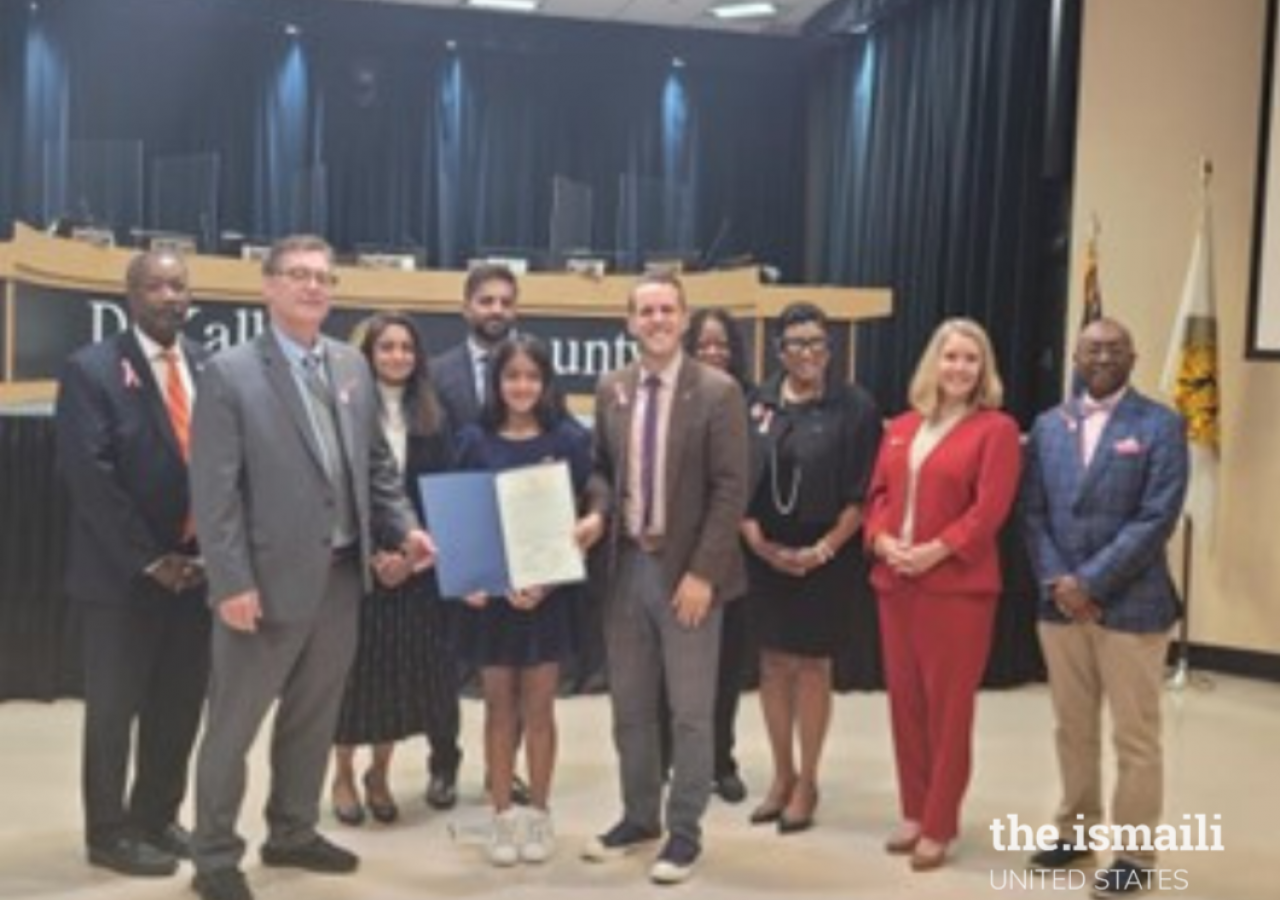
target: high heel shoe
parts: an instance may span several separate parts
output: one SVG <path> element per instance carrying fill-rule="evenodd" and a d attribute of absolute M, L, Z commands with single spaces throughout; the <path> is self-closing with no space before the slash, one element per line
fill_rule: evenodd
<path fill-rule="evenodd" d="M 912 853 L 921 839 L 921 834 L 919 826 L 913 823 L 904 822 L 897 827 L 886 840 L 884 846 L 885 851 L 892 855 L 908 855 Z"/>
<path fill-rule="evenodd" d="M 749 822 L 753 825 L 773 824 L 779 821 L 794 789 L 795 783 L 793 782 L 784 789 L 778 790 L 778 782 L 775 781 L 761 803 L 749 814 Z"/>
<path fill-rule="evenodd" d="M 335 781 L 331 789 L 331 807 L 336 820 L 343 824 L 354 827 L 362 825 L 365 819 L 365 811 L 360 802 L 354 786 L 349 782 L 339 782 Z"/>
<path fill-rule="evenodd" d="M 375 820 L 383 824 L 390 824 L 398 819 L 399 811 L 387 785 L 385 775 L 370 770 L 364 774 L 363 779 L 365 790 L 365 803 L 370 813 Z"/>
<path fill-rule="evenodd" d="M 912 853 L 910 860 L 910 868 L 916 872 L 932 871 L 940 868 L 946 863 L 948 847 L 947 843 L 939 843 L 921 837 Z"/>
<path fill-rule="evenodd" d="M 819 793 L 815 784 L 798 781 L 791 794 L 787 807 L 782 810 L 777 820 L 777 829 L 780 834 L 793 834 L 809 830 L 814 824 L 814 817 L 819 801 Z M 788 815 L 788 811 L 797 805 L 797 798 L 807 798 L 808 802 L 800 815 Z"/>

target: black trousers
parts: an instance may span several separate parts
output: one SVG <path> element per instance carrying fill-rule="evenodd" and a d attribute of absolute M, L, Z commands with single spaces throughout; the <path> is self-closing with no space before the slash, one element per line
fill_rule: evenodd
<path fill-rule="evenodd" d="M 741 598 L 724 605 L 714 718 L 714 774 L 716 779 L 739 773 L 734 755 L 735 739 L 735 725 L 748 647 L 746 599 Z M 664 773 L 670 770 L 672 754 L 671 711 L 664 690 L 660 710 L 661 760 Z"/>
<path fill-rule="evenodd" d="M 209 670 L 210 616 L 201 591 L 176 596 L 146 582 L 129 605 L 81 604 L 85 714 L 84 718 L 82 780 L 86 843 L 102 844 L 130 831 L 157 831 L 175 821 L 186 791 L 189 761 L 201 717 Z M 132 759 L 133 781 L 128 783 Z"/>

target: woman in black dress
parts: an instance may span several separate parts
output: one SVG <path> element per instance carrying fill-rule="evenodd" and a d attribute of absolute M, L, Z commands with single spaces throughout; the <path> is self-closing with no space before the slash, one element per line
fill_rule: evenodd
<path fill-rule="evenodd" d="M 345 824 L 358 825 L 364 820 L 365 807 L 378 822 L 395 821 L 399 811 L 389 788 L 388 773 L 396 741 L 425 733 L 431 746 L 432 764 L 438 759 L 456 760 L 459 723 L 458 680 L 434 573 L 429 571 L 412 576 L 396 587 L 380 586 L 362 601 L 357 655 L 348 679 L 335 740 L 335 769 L 331 791 L 334 815 Z M 389 313 L 376 315 L 365 323 L 359 343 L 376 376 L 384 434 L 405 478 L 406 491 L 422 517 L 416 481 L 420 475 L 452 468 L 453 437 L 432 386 L 420 337 L 408 316 Z M 353 767 L 356 747 L 365 744 L 373 745 L 370 765 L 363 775 L 364 803 L 360 800 Z"/>
<path fill-rule="evenodd" d="M 880 416 L 868 393 L 831 375 L 826 315 L 813 304 L 797 303 L 786 308 L 779 317 L 777 346 L 782 369 L 761 386 L 750 405 L 755 485 L 742 533 L 748 547 L 749 603 L 761 650 L 760 696 L 774 764 L 773 782 L 764 800 L 750 816 L 753 824 L 776 823 L 781 834 L 811 827 L 818 802 L 818 768 L 831 714 L 833 655 L 848 643 L 855 582 L 861 563 L 859 543 L 853 539 L 861 524 L 862 504 L 882 432 Z M 793 745 L 799 744 L 798 765 Z"/>

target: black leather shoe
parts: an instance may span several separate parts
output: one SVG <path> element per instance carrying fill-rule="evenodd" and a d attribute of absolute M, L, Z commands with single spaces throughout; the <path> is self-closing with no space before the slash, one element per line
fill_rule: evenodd
<path fill-rule="evenodd" d="M 260 855 L 263 864 L 270 867 L 296 868 L 319 873 L 342 874 L 353 872 L 358 868 L 359 858 L 353 853 L 335 845 L 319 835 L 315 835 L 309 842 L 298 846 L 280 847 L 264 844 L 261 848 Z"/>
<path fill-rule="evenodd" d="M 90 844 L 87 848 L 87 858 L 91 865 L 108 869 L 124 875 L 136 877 L 165 877 L 176 873 L 178 862 L 174 855 L 135 837 L 123 836 L 100 844 Z"/>
<path fill-rule="evenodd" d="M 1049 849 L 1037 852 L 1030 859 L 1031 865 L 1036 868 L 1048 868 L 1053 869 L 1069 867 L 1078 861 L 1092 857 L 1092 852 L 1088 849 L 1078 849 L 1070 841 L 1059 840 L 1055 846 Z"/>
<path fill-rule="evenodd" d="M 736 804 L 743 802 L 747 795 L 747 787 L 743 781 L 737 773 L 729 772 L 717 778 L 714 787 L 715 792 L 725 803 Z"/>
<path fill-rule="evenodd" d="M 203 900 L 254 900 L 253 895 L 242 872 L 235 868 L 225 868 L 199 873 L 193 878 L 192 887 Z"/>
<path fill-rule="evenodd" d="M 432 773 L 426 792 L 425 798 L 428 805 L 432 808 L 438 810 L 447 810 L 452 808 L 457 804 L 456 773 L 452 772 Z"/>
<path fill-rule="evenodd" d="M 191 858 L 191 833 L 176 822 L 168 825 L 157 831 L 147 831 L 143 833 L 143 839 L 148 843 L 180 860 L 187 860 Z"/>

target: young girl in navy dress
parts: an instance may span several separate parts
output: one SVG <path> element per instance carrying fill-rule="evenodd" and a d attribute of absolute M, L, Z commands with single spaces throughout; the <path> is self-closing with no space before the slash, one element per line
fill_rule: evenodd
<path fill-rule="evenodd" d="M 501 866 L 545 862 L 554 851 L 554 833 L 548 805 L 557 741 L 553 706 L 562 664 L 573 655 L 578 641 L 574 632 L 576 588 L 531 588 L 502 597 L 479 594 L 468 596 L 458 621 L 458 654 L 479 668 L 485 704 L 485 753 L 494 818 L 487 850 L 491 863 Z M 576 495 L 582 497 L 591 469 L 591 440 L 589 432 L 571 417 L 555 384 L 549 351 L 538 339 L 521 335 L 499 345 L 492 357 L 486 405 L 479 422 L 459 433 L 457 464 L 461 470 L 499 471 L 551 461 L 567 461 Z M 518 732 L 522 729 L 530 780 L 531 806 L 523 811 L 512 805 L 511 792 Z"/>

